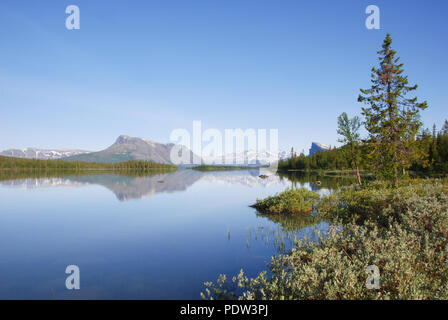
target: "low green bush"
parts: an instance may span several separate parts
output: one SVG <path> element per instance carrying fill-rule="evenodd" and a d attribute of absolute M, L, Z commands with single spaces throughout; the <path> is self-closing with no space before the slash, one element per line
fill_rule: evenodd
<path fill-rule="evenodd" d="M 313 210 L 313 206 L 317 203 L 320 198 L 319 194 L 304 188 L 300 188 L 298 189 L 288 189 L 285 191 L 269 197 L 263 200 L 257 200 L 255 204 L 251 207 L 255 207 L 258 211 L 267 214 L 296 214 L 309 213 Z"/>

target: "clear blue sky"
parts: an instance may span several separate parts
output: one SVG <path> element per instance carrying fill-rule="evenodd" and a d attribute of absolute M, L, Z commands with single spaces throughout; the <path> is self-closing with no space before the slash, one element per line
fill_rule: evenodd
<path fill-rule="evenodd" d="M 101 149 L 109 146 L 120 133 L 168 143 L 170 131 L 178 127 L 191 130 L 192 120 L 202 120 L 203 128 L 279 128 L 280 149 L 308 150 L 311 141 L 337 145 L 336 116 L 345 110 L 349 115 L 360 114 L 360 105 L 357 101 L 359 89 L 370 87 L 370 68 L 377 63 L 377 52 L 386 33 L 390 32 L 410 82 L 419 84 L 418 97 L 429 102 L 429 109 L 423 112 L 422 119 L 429 128 L 434 122 L 440 127 L 448 114 L 447 92 L 448 2 L 441 0 L 300 1 L 296 0 L 153 0 L 146 1 L 74 0 L 41 1 L 2 0 L 0 4 L 0 149 L 27 147 Z M 365 25 L 365 7 L 375 3 L 381 10 L 381 30 L 366 30 Z M 68 31 L 65 27 L 66 5 L 77 4 L 81 12 L 81 30 Z"/>

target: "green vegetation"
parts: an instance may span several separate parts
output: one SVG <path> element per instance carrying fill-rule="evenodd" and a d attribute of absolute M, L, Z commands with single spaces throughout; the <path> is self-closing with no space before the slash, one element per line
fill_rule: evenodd
<path fill-rule="evenodd" d="M 417 85 L 409 86 L 407 76 L 403 75 L 403 64 L 399 64 L 399 58 L 395 57 L 396 51 L 391 48 L 392 39 L 388 33 L 382 45 L 382 50 L 378 51 L 380 63 L 379 68 L 373 68 L 371 75 L 372 88 L 366 90 L 362 90 L 357 101 L 362 102 L 367 106 L 362 108 L 362 112 L 365 118 L 365 127 L 369 134 L 369 151 L 368 155 L 372 166 L 379 176 L 388 179 L 392 177 L 397 184 L 398 180 L 413 163 L 421 161 L 424 156 L 415 141 L 416 136 L 422 125 L 419 116 L 419 111 L 427 108 L 427 102 L 417 103 L 417 97 L 407 98 L 406 95 L 417 89 Z"/>
<path fill-rule="evenodd" d="M 389 226 L 390 219 L 397 223 L 401 222 L 400 218 L 403 200 L 407 198 L 431 196 L 437 198 L 441 197 L 448 189 L 444 188 L 442 180 L 409 179 L 400 181 L 398 186 L 388 181 L 374 181 L 364 187 L 356 186 L 343 187 L 334 193 L 322 198 L 319 204 L 319 215 L 325 219 L 345 223 L 354 222 L 361 225 L 367 221 L 372 221 L 380 226 L 385 227 Z M 428 188 L 432 182 L 437 184 L 438 188 Z"/>
<path fill-rule="evenodd" d="M 279 160 L 278 169 L 279 172 L 296 171 L 303 171 L 307 172 L 318 171 L 326 171 L 330 170 L 334 171 L 347 170 L 353 170 L 350 161 L 347 157 L 347 146 L 343 146 L 340 148 L 332 148 L 326 151 L 319 151 L 310 156 L 306 156 L 303 152 L 298 155 L 293 151 L 289 159 Z M 364 170 L 368 169 L 364 157 L 359 164 L 360 170 Z"/>
<path fill-rule="evenodd" d="M 413 162 L 408 171 L 406 171 L 404 176 L 422 175 L 431 176 L 448 174 L 448 122 L 447 120 L 440 131 L 424 129 L 416 138 L 415 143 L 421 150 L 423 158 L 418 161 Z M 302 153 L 298 156 L 295 152 L 290 159 L 279 161 L 279 172 L 285 172 L 293 170 L 309 172 L 316 171 L 351 171 L 354 176 L 356 173 L 347 154 L 350 153 L 349 146 L 345 145 L 339 148 L 332 148 L 327 151 L 321 151 L 307 157 Z M 365 177 L 367 173 L 379 176 L 370 163 L 369 156 L 369 146 L 366 141 L 359 146 L 360 150 L 358 163 L 360 170 L 361 176 Z"/>
<path fill-rule="evenodd" d="M 427 155 L 423 162 L 418 163 L 414 163 L 410 169 L 414 171 L 432 175 L 441 175 L 448 174 L 448 121 L 446 121 L 439 132 L 434 125 L 432 132 L 428 129 L 423 130 L 418 137 L 417 142 L 425 155 Z"/>
<path fill-rule="evenodd" d="M 359 165 L 360 159 L 360 135 L 359 130 L 361 126 L 360 118 L 356 116 L 351 119 L 350 120 L 345 112 L 338 117 L 338 128 L 337 132 L 341 137 L 338 141 L 347 145 L 347 147 L 343 149 L 346 150 L 348 161 L 351 161 L 352 167 L 356 170 L 356 174 L 357 178 L 359 184 L 363 183 L 362 182 Z"/>
<path fill-rule="evenodd" d="M 370 172 L 380 179 L 392 179 L 397 184 L 399 179 L 409 176 L 409 170 L 416 174 L 435 175 L 448 175 L 448 120 L 439 132 L 434 125 L 432 132 L 423 128 L 420 119 L 420 111 L 427 108 L 427 102 L 419 103 L 416 97 L 406 97 L 417 89 L 417 85 L 409 86 L 408 77 L 404 75 L 403 64 L 399 63 L 396 53 L 391 47 L 392 39 L 388 34 L 383 43 L 382 49 L 378 52 L 380 65 L 372 69 L 371 76 L 372 87 L 362 91 L 357 100 L 365 105 L 362 109 L 363 120 L 357 117 L 350 118 L 343 112 L 338 119 L 338 133 L 341 137 L 342 147 L 318 152 L 307 158 L 302 151 L 299 156 L 292 150 L 290 159 L 279 161 L 279 171 L 298 170 L 344 170 L 353 169 L 355 173 Z M 364 139 L 360 139 L 359 130 L 363 124 L 369 136 Z M 362 175 L 358 175 L 359 183 Z"/>
<path fill-rule="evenodd" d="M 222 171 L 241 170 L 252 170 L 260 168 L 261 167 L 247 166 L 231 166 L 213 165 L 201 165 L 197 166 L 191 168 L 194 170 L 203 171 Z"/>
<path fill-rule="evenodd" d="M 314 205 L 320 197 L 317 193 L 304 188 L 299 189 L 290 189 L 267 198 L 263 200 L 257 200 L 255 204 L 252 207 L 256 208 L 259 212 L 271 214 L 296 214 L 311 213 Z"/>
<path fill-rule="evenodd" d="M 222 274 L 215 283 L 207 282 L 205 293 L 201 294 L 203 298 L 222 299 L 448 299 L 448 181 L 433 180 L 402 182 L 398 187 L 388 182 L 351 187 L 347 190 L 341 190 L 334 195 L 321 201 L 318 207 L 323 216 L 338 221 L 331 230 L 328 236 L 320 238 L 321 242 L 300 241 L 290 254 L 273 257 L 270 266 L 270 275 L 266 272 L 262 272 L 255 278 L 249 279 L 243 272 L 229 280 Z M 376 265 L 380 271 L 380 289 L 366 289 L 366 268 L 371 265 Z M 341 227 L 341 220 L 350 221 Z"/>
<path fill-rule="evenodd" d="M 47 160 L 29 159 L 8 157 L 0 156 L 0 172 L 12 171 L 16 173 L 26 171 L 39 171 L 43 172 L 48 171 L 69 171 L 73 172 L 93 170 L 124 171 L 128 171 L 143 172 L 149 170 L 159 169 L 168 170 L 176 170 L 177 168 L 173 165 L 157 163 L 150 161 L 145 161 L 133 160 L 125 162 L 115 163 L 98 163 L 74 162 L 59 160 Z"/>

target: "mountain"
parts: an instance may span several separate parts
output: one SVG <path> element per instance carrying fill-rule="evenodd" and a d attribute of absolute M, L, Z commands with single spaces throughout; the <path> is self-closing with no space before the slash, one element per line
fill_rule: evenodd
<path fill-rule="evenodd" d="M 312 142 L 311 148 L 309 150 L 309 156 L 310 156 L 319 151 L 325 151 L 330 149 L 330 147 L 326 145 L 321 144 L 316 142 Z"/>
<path fill-rule="evenodd" d="M 10 149 L 0 152 L 0 156 L 7 156 L 12 157 L 34 159 L 51 160 L 62 159 L 73 156 L 81 154 L 89 153 L 91 151 L 79 150 L 52 150 L 46 149 L 28 148 L 23 149 Z"/>
<path fill-rule="evenodd" d="M 234 165 L 267 165 L 277 161 L 281 159 L 284 159 L 288 156 L 286 152 L 282 152 L 276 153 L 268 151 L 264 151 L 258 152 L 253 150 L 250 150 L 237 153 L 231 153 L 223 155 L 215 156 L 204 156 L 202 157 L 204 164 L 212 164 L 219 165 L 223 164 Z M 226 163 L 226 159 L 231 159 L 231 163 Z"/>
<path fill-rule="evenodd" d="M 170 156 L 171 151 L 175 144 L 170 143 L 166 144 L 158 143 L 147 139 L 125 136 L 127 135 L 120 135 L 112 145 L 106 149 L 98 152 L 93 152 L 86 154 L 80 154 L 63 159 L 69 161 L 98 162 L 111 163 L 132 160 L 148 160 L 160 163 L 168 164 L 172 163 Z M 189 159 L 200 159 L 189 150 L 187 149 L 184 151 L 189 152 Z"/>

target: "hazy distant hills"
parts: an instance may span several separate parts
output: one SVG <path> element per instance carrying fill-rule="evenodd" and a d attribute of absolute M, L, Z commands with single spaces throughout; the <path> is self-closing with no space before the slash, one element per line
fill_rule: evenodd
<path fill-rule="evenodd" d="M 90 151 L 82 150 L 52 150 L 46 149 L 28 148 L 23 149 L 10 149 L 0 152 L 0 156 L 6 156 L 20 158 L 36 159 L 49 160 L 53 160 L 65 158 L 76 155 L 88 153 Z"/>
<path fill-rule="evenodd" d="M 155 142 L 147 139 L 131 137 L 122 135 L 116 139 L 115 143 L 106 149 L 101 151 L 75 155 L 63 159 L 69 161 L 98 162 L 104 162 L 109 163 L 133 160 L 149 160 L 154 162 L 167 164 L 172 163 L 170 157 L 171 150 L 176 145 L 171 143 L 165 144 Z M 190 159 L 194 159 L 191 157 L 197 157 L 188 149 L 185 151 L 190 153 Z"/>

